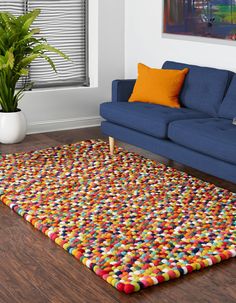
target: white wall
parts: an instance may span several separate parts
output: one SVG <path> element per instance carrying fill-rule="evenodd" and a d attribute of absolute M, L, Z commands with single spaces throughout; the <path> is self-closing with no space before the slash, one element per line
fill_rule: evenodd
<path fill-rule="evenodd" d="M 137 63 L 141 62 L 150 66 L 156 67 L 160 67 L 165 60 L 172 60 L 189 63 L 215 67 L 224 68 L 236 71 L 236 41 L 231 41 L 227 42 L 223 40 L 201 38 L 199 39 L 184 37 L 168 38 L 162 36 L 162 24 L 163 0 L 125 0 L 125 74 L 126 78 L 135 78 L 137 73 Z"/>
<path fill-rule="evenodd" d="M 65 129 L 98 125 L 100 121 L 99 114 L 99 103 L 110 100 L 111 92 L 111 81 L 115 78 L 124 78 L 124 0 L 89 0 L 90 10 L 91 14 L 90 19 L 90 65 L 93 87 L 87 88 L 65 88 L 38 90 L 27 92 L 19 105 L 27 117 L 28 123 L 28 133 Z"/>

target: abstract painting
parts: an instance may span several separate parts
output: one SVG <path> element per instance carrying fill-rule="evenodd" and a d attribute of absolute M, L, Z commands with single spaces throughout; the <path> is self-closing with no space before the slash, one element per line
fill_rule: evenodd
<path fill-rule="evenodd" d="M 218 38 L 221 39 L 236 40 L 236 0 L 164 0 L 164 24 L 163 28 L 164 33 L 183 35 Z"/>

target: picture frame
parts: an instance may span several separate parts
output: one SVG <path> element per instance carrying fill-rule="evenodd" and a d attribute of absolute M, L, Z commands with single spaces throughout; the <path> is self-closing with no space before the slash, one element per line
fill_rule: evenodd
<path fill-rule="evenodd" d="M 236 40 L 236 0 L 164 0 L 163 9 L 163 34 L 170 34 L 180 36 L 182 35 L 192 37 L 214 38 L 228 41 L 232 41 Z"/>

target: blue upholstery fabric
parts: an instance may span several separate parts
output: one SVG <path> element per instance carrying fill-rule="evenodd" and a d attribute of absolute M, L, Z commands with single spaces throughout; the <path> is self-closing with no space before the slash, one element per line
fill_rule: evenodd
<path fill-rule="evenodd" d="M 232 118 L 236 117 L 236 74 L 235 74 L 232 80 L 222 104 L 221 105 L 219 112 L 219 117 L 222 117 L 228 119 L 234 119 Z"/>
<path fill-rule="evenodd" d="M 173 62 L 166 62 L 162 67 L 166 69 L 182 69 L 188 67 L 190 71 L 187 76 L 182 90 L 180 96 L 183 108 L 179 109 L 170 108 L 159 105 L 137 102 L 131 103 L 127 102 L 132 92 L 136 80 L 115 80 L 112 84 L 112 102 L 102 104 L 100 108 L 101 116 L 107 120 L 102 123 L 102 130 L 104 134 L 148 150 L 170 159 L 174 160 L 202 171 L 229 181 L 236 183 L 236 126 L 232 125 L 232 118 L 236 116 L 236 75 L 229 71 L 191 65 Z"/>
<path fill-rule="evenodd" d="M 204 154 L 194 151 L 190 149 L 177 144 L 169 140 L 165 140 L 156 138 L 140 132 L 105 121 L 106 122 L 102 122 L 101 128 L 103 133 L 107 135 L 136 146 L 143 148 L 152 152 L 181 163 L 187 165 L 204 172 L 218 177 L 236 183 L 236 165 L 231 164 Z"/>
<path fill-rule="evenodd" d="M 194 150 L 208 155 L 231 163 L 236 164 L 236 126 L 232 125 L 232 121 L 220 118 L 212 118 L 208 119 L 195 119 L 191 120 L 175 121 L 170 123 L 168 131 L 168 137 L 174 142 Z"/>
<path fill-rule="evenodd" d="M 229 71 L 212 68 L 198 66 L 179 63 L 176 62 L 166 61 L 163 66 L 164 69 L 180 69 L 189 68 L 189 72 L 186 77 L 180 96 L 180 101 L 185 107 L 204 112 L 216 117 L 220 106 L 233 75 L 233 73 Z"/>
<path fill-rule="evenodd" d="M 177 109 L 154 104 L 145 103 L 139 102 L 109 102 L 101 104 L 100 113 L 103 118 L 114 123 L 128 127 L 156 137 L 163 138 L 167 137 L 167 130 L 169 122 L 176 120 L 207 117 L 208 115 L 189 109 L 183 108 Z"/>
<path fill-rule="evenodd" d="M 123 102 L 128 101 L 129 98 L 132 93 L 136 80 L 134 79 L 128 79 L 124 80 L 114 80 L 112 83 L 112 102 Z"/>

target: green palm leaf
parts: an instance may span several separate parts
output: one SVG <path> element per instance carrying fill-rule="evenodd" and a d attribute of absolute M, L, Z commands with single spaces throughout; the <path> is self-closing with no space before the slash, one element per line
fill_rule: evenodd
<path fill-rule="evenodd" d="M 14 67 L 14 63 L 15 59 L 13 52 L 13 49 L 11 49 L 7 51 L 5 56 L 6 60 L 6 62 L 7 68 L 8 66 L 12 69 Z"/>
<path fill-rule="evenodd" d="M 51 58 L 45 55 L 41 55 L 41 57 L 45 59 L 50 65 L 51 67 L 54 71 L 55 72 L 57 72 L 56 67 L 54 63 Z"/>
<path fill-rule="evenodd" d="M 48 51 L 56 53 L 65 59 L 69 60 L 69 57 L 59 50 L 54 47 L 51 46 L 51 45 L 44 43 L 46 44 L 41 44 L 36 46 L 35 48 L 34 46 L 33 52 Z"/>
<path fill-rule="evenodd" d="M 35 9 L 35 10 L 25 15 L 26 17 L 26 19 L 22 27 L 22 32 L 27 33 L 28 33 L 29 30 L 32 24 L 38 16 L 40 14 L 40 10 L 39 9 Z"/>

